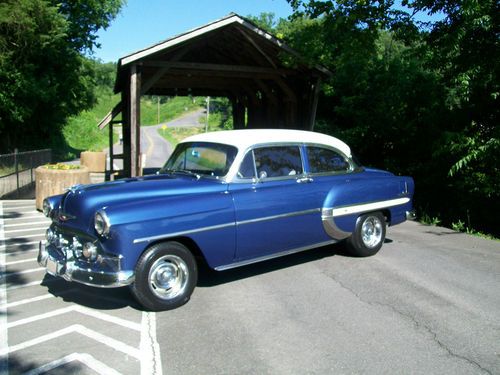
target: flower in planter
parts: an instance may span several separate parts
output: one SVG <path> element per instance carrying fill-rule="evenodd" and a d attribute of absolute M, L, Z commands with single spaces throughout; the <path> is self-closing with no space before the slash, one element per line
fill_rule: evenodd
<path fill-rule="evenodd" d="M 54 170 L 71 170 L 80 169 L 80 165 L 71 164 L 57 163 L 55 164 L 47 164 L 43 166 L 44 168 Z"/>

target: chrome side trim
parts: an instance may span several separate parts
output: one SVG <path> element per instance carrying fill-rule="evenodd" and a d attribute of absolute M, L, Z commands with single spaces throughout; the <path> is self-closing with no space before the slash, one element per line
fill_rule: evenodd
<path fill-rule="evenodd" d="M 214 268 L 215 270 L 220 271 L 226 270 L 243 266 L 276 258 L 308 250 L 315 248 L 324 246 L 332 244 L 338 242 L 334 240 L 330 240 L 332 241 L 327 241 L 315 244 L 285 251 L 269 255 L 251 259 L 241 261 L 225 265 L 219 266 Z"/>
<path fill-rule="evenodd" d="M 234 226 L 237 226 L 273 220 L 283 218 L 298 216 L 315 213 L 319 213 L 321 210 L 319 207 L 314 209 L 294 212 L 270 216 L 247 220 L 239 221 L 235 223 L 228 223 L 217 225 L 199 228 L 176 232 L 163 234 L 155 236 L 140 238 L 133 241 L 134 244 L 144 242 L 148 242 L 175 237 L 198 233 L 208 231 L 222 229 Z"/>
<path fill-rule="evenodd" d="M 171 237 L 176 237 L 185 235 L 190 234 L 197 233 L 214 230 L 223 229 L 237 225 L 234 223 L 225 223 L 227 224 L 222 224 L 211 226 L 193 229 L 171 233 L 167 233 L 155 236 L 140 238 L 133 241 L 134 244 L 144 242 L 149 242 L 157 240 L 164 239 Z"/>
<path fill-rule="evenodd" d="M 328 208 L 331 212 L 331 216 L 334 217 L 342 216 L 364 212 L 400 205 L 410 202 L 410 197 L 404 197 L 390 200 L 374 202 L 354 205 L 345 206 L 334 208 Z"/>
<path fill-rule="evenodd" d="M 326 233 L 331 237 L 337 240 L 342 240 L 348 238 L 351 234 L 351 232 L 347 232 L 340 229 L 336 224 L 334 220 L 333 213 L 333 208 L 322 209 L 322 219 L 323 227 Z"/>
<path fill-rule="evenodd" d="M 348 238 L 351 234 L 351 232 L 347 232 L 340 229 L 335 222 L 334 218 L 337 217 L 360 213 L 367 212 L 383 208 L 386 208 L 404 204 L 410 201 L 410 197 L 399 198 L 390 200 L 375 202 L 332 208 L 322 208 L 322 220 L 324 229 L 329 236 L 337 240 L 342 240 Z"/>
<path fill-rule="evenodd" d="M 253 219 L 240 221 L 236 222 L 236 225 L 243 225 L 255 223 L 264 221 L 268 221 L 283 218 L 305 215 L 310 214 L 322 212 L 320 208 L 314 208 L 316 209 L 312 209 L 306 210 L 293 212 L 282 214 L 264 217 Z"/>

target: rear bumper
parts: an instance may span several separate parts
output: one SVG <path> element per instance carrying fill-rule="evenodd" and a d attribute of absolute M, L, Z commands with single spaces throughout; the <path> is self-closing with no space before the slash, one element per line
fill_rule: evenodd
<path fill-rule="evenodd" d="M 72 260 L 67 260 L 64 254 L 53 245 L 48 244 L 44 241 L 39 242 L 39 250 L 37 260 L 40 266 L 45 268 L 46 272 L 54 276 L 61 277 L 68 281 L 72 281 L 95 287 L 108 288 L 120 287 L 129 285 L 134 282 L 134 273 L 131 271 L 118 271 L 116 272 L 104 269 L 99 269 L 95 264 L 90 269 L 88 265 L 84 267 Z"/>

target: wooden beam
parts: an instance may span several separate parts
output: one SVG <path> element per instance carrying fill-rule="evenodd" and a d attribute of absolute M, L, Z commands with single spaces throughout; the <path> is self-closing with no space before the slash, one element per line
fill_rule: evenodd
<path fill-rule="evenodd" d="M 246 32 L 239 28 L 236 28 L 244 37 L 259 53 L 261 55 L 265 58 L 274 69 L 277 69 L 277 67 L 273 60 L 261 49 L 258 45 Z"/>
<path fill-rule="evenodd" d="M 123 107 L 122 106 L 122 101 L 118 102 L 113 109 L 97 124 L 98 128 L 102 130 L 105 127 L 119 114 L 121 113 Z"/>
<path fill-rule="evenodd" d="M 171 68 L 168 67 L 162 67 L 150 78 L 144 83 L 141 88 L 141 95 L 144 95 L 160 78 L 164 76 L 166 72 Z"/>
<path fill-rule="evenodd" d="M 163 76 L 167 73 L 170 68 L 171 67 L 165 66 L 164 67 L 160 67 L 160 69 L 150 78 L 142 84 L 141 89 L 141 95 L 143 95 Z M 171 62 L 175 62 L 181 59 L 190 49 L 191 48 L 185 47 L 171 58 L 170 60 Z"/>
<path fill-rule="evenodd" d="M 276 78 L 275 80 L 279 86 L 284 92 L 286 95 L 288 100 L 294 103 L 297 103 L 297 97 L 293 90 L 292 90 L 284 80 L 280 78 Z"/>
<path fill-rule="evenodd" d="M 274 75 L 280 75 L 284 76 L 295 72 L 294 70 L 285 68 L 275 68 L 252 66 L 217 64 L 213 64 L 189 62 L 178 62 L 156 61 L 145 61 L 143 66 L 150 67 L 167 67 L 173 69 L 183 70 L 202 71 L 223 72 L 250 73 L 255 74 L 262 73 Z"/>

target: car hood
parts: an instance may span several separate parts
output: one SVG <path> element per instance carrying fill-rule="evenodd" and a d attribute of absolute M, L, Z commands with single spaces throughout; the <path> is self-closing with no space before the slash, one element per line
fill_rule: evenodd
<path fill-rule="evenodd" d="M 121 207 L 128 205 L 146 204 L 160 199 L 197 194 L 219 192 L 227 189 L 226 185 L 219 180 L 173 175 L 162 175 L 127 179 L 92 185 L 81 185 L 73 187 L 62 197 L 59 217 L 66 221 L 68 225 L 84 231 L 93 226 L 94 215 L 96 210 Z"/>

